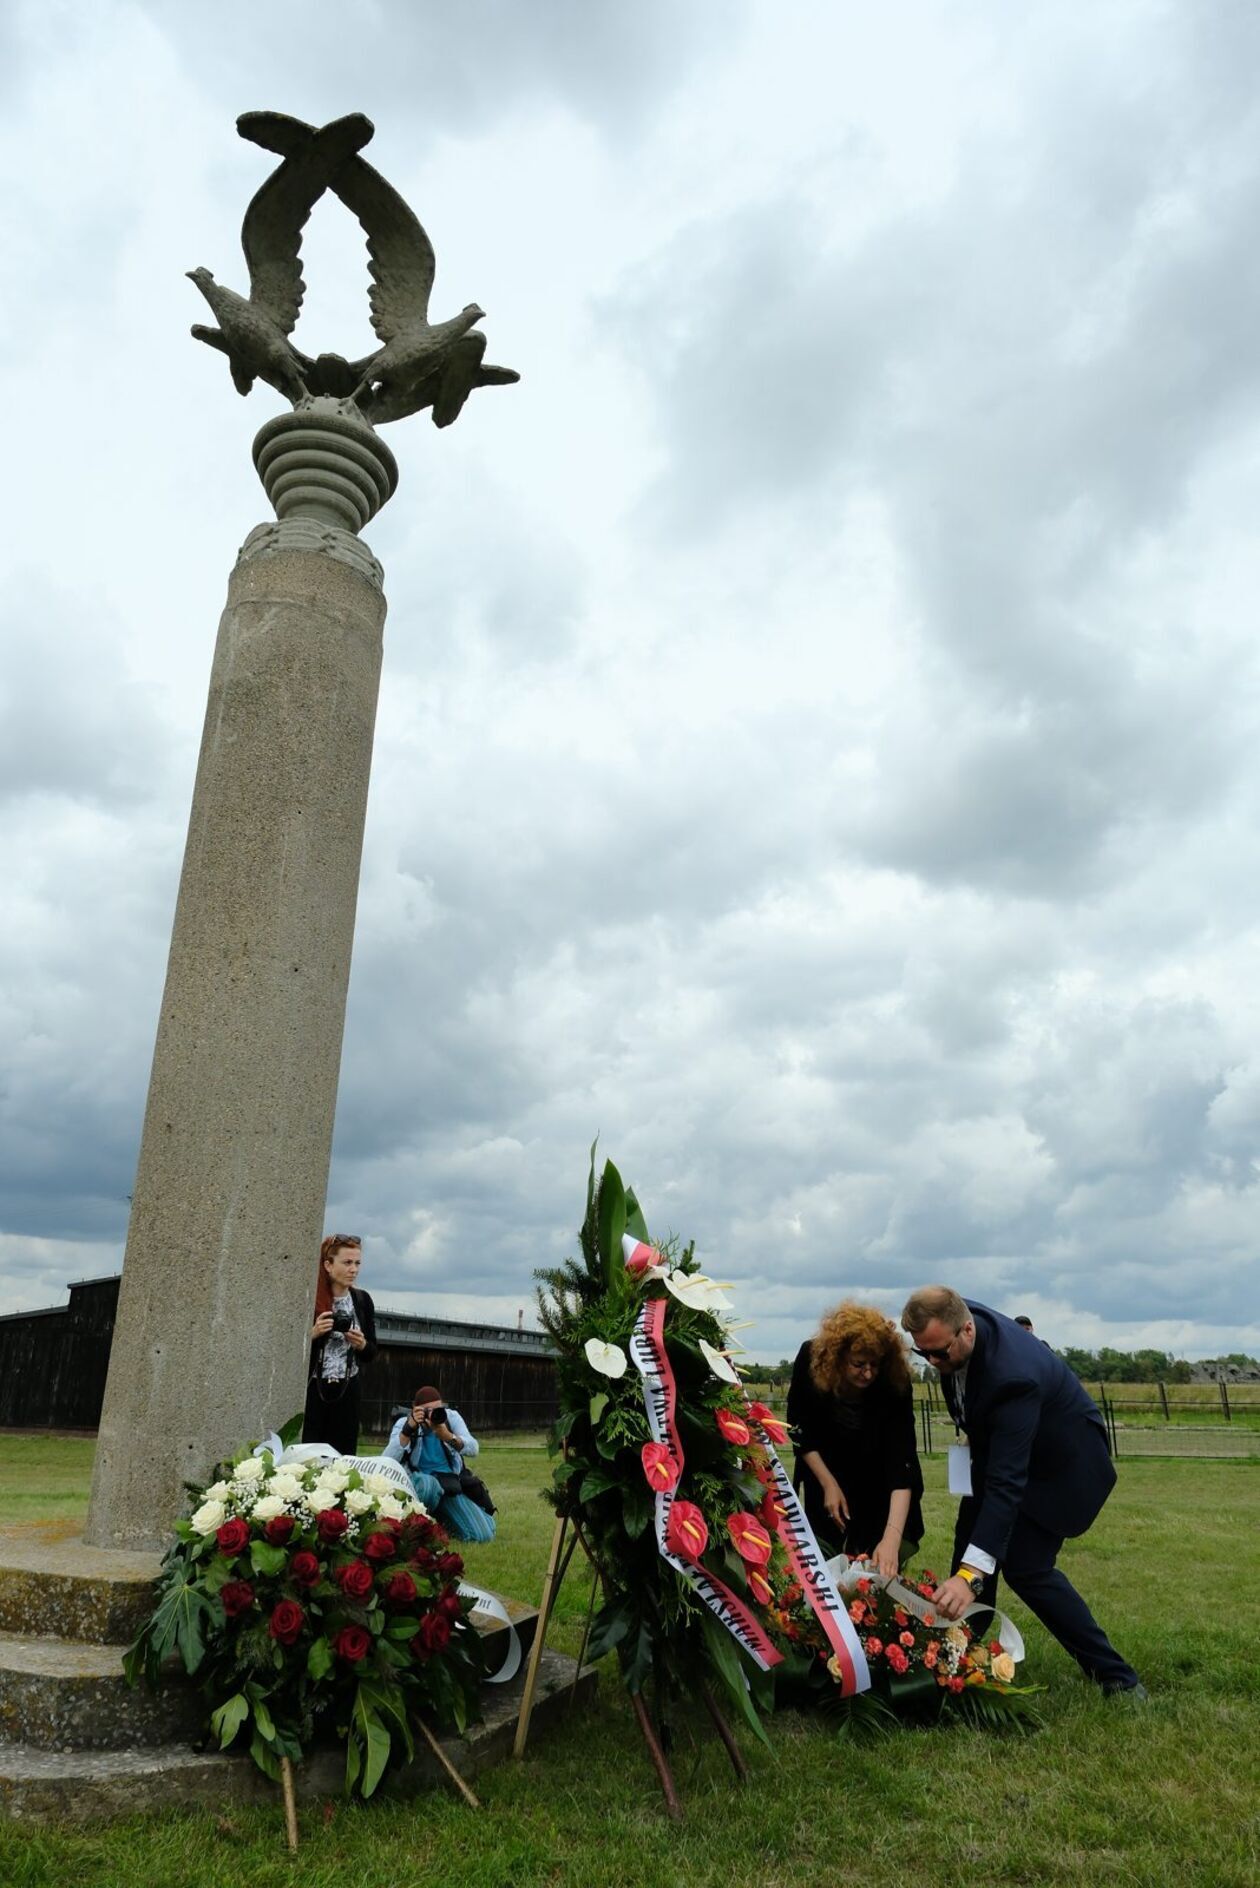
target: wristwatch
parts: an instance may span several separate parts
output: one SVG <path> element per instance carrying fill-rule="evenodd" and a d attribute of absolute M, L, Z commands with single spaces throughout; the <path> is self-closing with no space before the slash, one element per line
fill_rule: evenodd
<path fill-rule="evenodd" d="M 957 1577 L 963 1580 L 970 1588 L 974 1596 L 978 1598 L 983 1590 L 988 1576 L 982 1572 L 965 1566 L 959 1568 Z"/>

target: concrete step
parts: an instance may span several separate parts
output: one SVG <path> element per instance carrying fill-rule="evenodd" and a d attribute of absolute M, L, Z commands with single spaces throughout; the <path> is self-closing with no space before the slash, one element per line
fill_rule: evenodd
<path fill-rule="evenodd" d="M 23 1744 L 47 1752 L 115 1750 L 133 1746 L 153 1746 L 200 1735 L 204 1705 L 194 1688 L 179 1674 L 156 1691 L 143 1684 L 131 1689 L 121 1672 L 124 1647 L 0 1633 L 0 1746 Z"/>
<path fill-rule="evenodd" d="M 126 1645 L 132 1641 L 154 1609 L 154 1585 L 159 1571 L 159 1555 L 87 1547 L 81 1538 L 80 1523 L 66 1520 L 0 1529 L 0 1633 L 58 1638 L 101 1645 Z"/>
<path fill-rule="evenodd" d="M 224 1809 L 246 1802 L 272 1803 L 280 1817 L 279 1791 L 244 1754 L 195 1751 L 183 1745 L 69 1752 L 43 1749 L 20 1743 L 0 1746 L 0 1815 L 26 1822 L 79 1822 L 160 1808 L 209 1806 Z M 483 1719 L 460 1738 L 443 1739 L 443 1749 L 466 1779 L 511 1755 L 523 1679 L 514 1683 L 482 1690 Z M 570 1710 L 587 1704 L 594 1695 L 597 1676 L 591 1667 L 578 1672 L 575 1660 L 544 1650 L 530 1734 L 532 1748 L 563 1723 Z M 341 1795 L 344 1776 L 344 1746 L 317 1749 L 295 1772 L 299 1800 L 308 1803 Z M 383 1786 L 389 1794 L 411 1795 L 437 1784 L 450 1787 L 427 1749 Z"/>

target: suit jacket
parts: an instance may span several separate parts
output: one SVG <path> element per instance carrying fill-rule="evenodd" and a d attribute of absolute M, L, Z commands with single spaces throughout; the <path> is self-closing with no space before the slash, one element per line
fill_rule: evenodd
<path fill-rule="evenodd" d="M 350 1290 L 359 1326 L 366 1340 L 363 1350 L 354 1353 L 357 1368 L 359 1372 L 374 1359 L 378 1349 L 373 1300 L 365 1290 L 351 1285 Z M 316 1376 L 325 1339 L 321 1337 L 311 1341 L 307 1378 Z"/>
<path fill-rule="evenodd" d="M 976 1329 L 975 1346 L 967 1368 L 960 1414 L 956 1377 L 941 1378 L 947 1406 L 966 1431 L 970 1445 L 974 1513 L 968 1525 L 968 1540 L 1001 1563 L 1017 1517 L 1024 1514 L 1061 1538 L 1082 1534 L 1096 1517 L 1116 1481 L 1102 1415 L 1073 1372 L 1037 1337 L 983 1304 L 967 1301 Z"/>

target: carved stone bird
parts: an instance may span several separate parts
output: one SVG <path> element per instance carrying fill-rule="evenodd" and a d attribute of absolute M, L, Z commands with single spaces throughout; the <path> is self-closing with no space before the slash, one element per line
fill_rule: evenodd
<path fill-rule="evenodd" d="M 384 345 L 374 354 L 352 363 L 336 355 L 323 355 L 315 362 L 298 355 L 310 391 L 353 400 L 371 424 L 386 423 L 431 406 L 435 425 L 447 426 L 459 415 L 471 390 L 482 386 L 510 384 L 520 379 L 515 370 L 484 364 L 485 338 L 469 331 L 485 314 L 471 303 L 459 315 L 439 324 L 428 323 L 428 305 L 435 272 L 434 251 L 425 230 L 398 192 L 355 151 L 329 176 L 328 186 L 362 224 L 367 240 L 372 286 L 369 293 L 372 325 Z M 238 119 L 240 134 L 287 158 L 304 149 L 313 128 L 284 114 L 255 112 Z"/>
<path fill-rule="evenodd" d="M 216 315 L 218 328 L 194 325 L 192 335 L 228 355 L 233 382 L 241 394 L 248 394 L 256 377 L 265 380 L 298 406 L 310 396 L 304 368 L 308 364 L 287 339 L 296 324 L 304 290 L 299 254 L 301 235 L 313 207 L 329 185 L 330 174 L 371 140 L 373 125 L 363 114 L 350 114 L 320 129 L 308 126 L 248 205 L 242 228 L 242 245 L 249 271 L 250 289 L 248 299 L 218 283 L 205 267 L 188 272 Z"/>

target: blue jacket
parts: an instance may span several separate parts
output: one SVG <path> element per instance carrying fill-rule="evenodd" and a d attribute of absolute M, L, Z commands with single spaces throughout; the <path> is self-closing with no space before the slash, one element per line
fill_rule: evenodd
<path fill-rule="evenodd" d="M 1085 1533 L 1099 1512 L 1116 1481 L 1102 1415 L 1071 1369 L 1037 1337 L 981 1303 L 966 1301 L 977 1331 L 963 1389 L 963 1424 L 970 1442 L 972 1489 L 976 1507 L 968 1527 L 968 1540 L 1001 1563 L 1017 1516 L 1025 1515 L 1061 1538 Z M 957 1413 L 957 1379 L 948 1376 L 941 1381 L 951 1414 Z"/>

